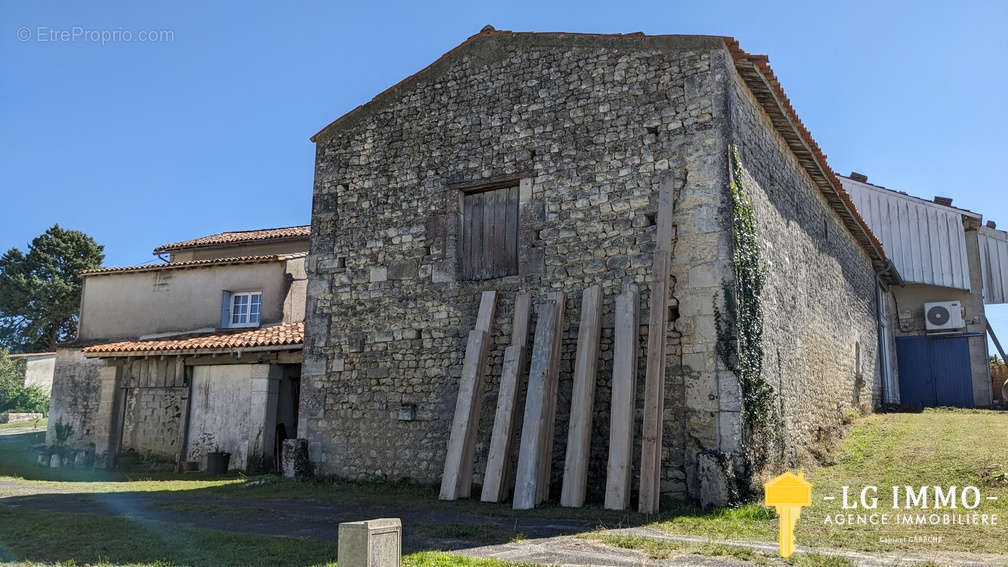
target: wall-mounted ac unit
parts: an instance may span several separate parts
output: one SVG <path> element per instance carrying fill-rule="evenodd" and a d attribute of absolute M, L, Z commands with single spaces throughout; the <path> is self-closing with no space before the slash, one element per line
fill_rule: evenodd
<path fill-rule="evenodd" d="M 926 326 L 926 331 L 952 331 L 962 329 L 966 326 L 963 317 L 961 303 L 958 301 L 946 301 L 942 302 L 933 302 L 924 304 L 924 310 Z"/>

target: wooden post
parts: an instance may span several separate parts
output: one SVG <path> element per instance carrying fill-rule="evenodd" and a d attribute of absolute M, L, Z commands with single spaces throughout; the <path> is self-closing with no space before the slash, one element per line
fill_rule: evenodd
<path fill-rule="evenodd" d="M 653 279 L 650 291 L 648 340 L 645 385 L 644 415 L 642 426 L 642 445 L 639 498 L 639 513 L 652 514 L 659 511 L 665 376 L 668 309 L 668 290 L 673 241 L 672 215 L 674 208 L 672 181 L 665 181 L 660 189 L 656 227 L 656 246 L 653 264 Z"/>
<path fill-rule="evenodd" d="M 580 507 L 584 504 L 587 479 L 587 467 L 590 450 L 593 405 L 595 392 L 599 344 L 601 306 L 602 296 L 600 287 L 596 285 L 586 289 L 583 294 L 579 332 L 573 379 L 572 400 L 570 415 L 561 498 L 561 505 L 567 507 Z"/>
<path fill-rule="evenodd" d="M 512 344 L 505 351 L 494 423 L 480 500 L 487 502 L 499 502 L 507 496 L 506 489 L 513 475 L 511 455 L 512 451 L 513 425 L 517 418 L 517 399 L 521 381 L 521 374 L 524 367 L 530 310 L 530 294 L 517 295 L 515 302 L 512 332 Z"/>
<path fill-rule="evenodd" d="M 480 308 L 475 329 L 469 333 L 456 405 L 447 450 L 439 498 L 443 500 L 454 500 L 461 497 L 468 497 L 470 493 L 475 439 L 478 428 L 480 404 L 482 398 L 483 382 L 489 345 L 489 330 L 494 317 L 496 296 L 496 292 L 491 291 L 482 293 Z"/>
<path fill-rule="evenodd" d="M 472 330 L 469 335 L 454 416 L 448 444 L 440 494 L 441 500 L 454 500 L 460 497 L 463 489 L 463 470 L 466 465 L 466 447 L 470 432 L 473 428 L 472 417 L 474 407 L 478 405 L 477 395 L 478 391 L 476 382 L 484 365 L 487 347 L 487 335 L 484 331 Z"/>
<path fill-rule="evenodd" d="M 525 293 L 516 297 L 515 316 L 513 321 L 512 338 L 511 345 L 521 345 L 522 349 L 519 367 L 520 375 L 524 374 L 527 378 L 528 360 L 531 348 L 530 344 L 531 294 Z M 516 444 L 514 430 L 510 439 L 511 446 L 508 450 L 508 456 L 505 463 L 502 486 L 507 490 L 513 489 L 517 457 L 516 452 L 514 448 Z M 516 401 L 512 421 L 514 425 L 520 417 L 520 407 L 517 402 L 520 393 L 516 390 Z"/>
<path fill-rule="evenodd" d="M 639 325 L 638 293 L 636 285 L 628 284 L 615 300 L 614 319 L 615 327 L 614 338 L 613 373 L 611 392 L 610 425 L 610 438 L 607 471 L 607 483 L 604 508 L 614 510 L 624 510 L 629 504 L 631 485 L 631 465 L 635 412 L 636 390 L 637 356 Z"/>
<path fill-rule="evenodd" d="M 513 509 L 532 509 L 537 503 L 539 480 L 541 473 L 541 457 L 543 453 L 544 433 L 548 416 L 548 381 L 554 358 L 554 336 L 557 331 L 557 305 L 551 301 L 537 305 L 538 317 L 530 360 L 530 370 L 516 473 L 513 503 Z"/>
<path fill-rule="evenodd" d="M 523 347 L 512 345 L 505 350 L 500 386 L 494 424 L 480 499 L 485 502 L 499 502 L 505 495 L 503 493 L 505 469 L 509 458 L 514 410 L 516 406 L 517 390 L 520 371 L 520 362 L 523 357 Z"/>
<path fill-rule="evenodd" d="M 458 497 L 463 498 L 469 498 L 471 491 L 475 449 L 484 390 L 487 359 L 493 340 L 491 329 L 495 318 L 497 291 L 482 291 L 476 326 L 475 329 L 486 333 L 486 339 L 476 382 L 475 398 L 470 411 L 470 425 L 467 432 L 462 464 Z"/>
<path fill-rule="evenodd" d="M 542 444 L 543 452 L 541 459 L 541 472 L 538 479 L 537 496 L 537 504 L 548 500 L 551 481 L 552 463 L 552 453 L 554 438 L 560 354 L 565 327 L 564 316 L 566 297 L 563 292 L 551 292 L 546 296 L 555 302 L 557 307 L 555 312 L 556 326 L 556 331 L 553 337 L 553 353 L 548 375 L 547 416 L 546 426 L 543 431 L 545 438 Z"/>

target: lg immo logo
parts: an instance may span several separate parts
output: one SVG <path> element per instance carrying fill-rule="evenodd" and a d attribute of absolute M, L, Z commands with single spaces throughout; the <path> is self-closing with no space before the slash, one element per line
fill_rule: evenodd
<path fill-rule="evenodd" d="M 826 495 L 821 497 L 824 502 L 835 502 L 839 497 L 842 511 L 828 513 L 822 522 L 828 526 L 883 526 L 890 525 L 908 527 L 961 525 L 971 527 L 996 526 L 999 520 L 998 514 L 983 511 L 982 505 L 998 500 L 996 496 L 986 496 L 977 486 L 943 486 L 933 485 L 913 486 L 905 485 L 888 487 L 883 491 L 873 484 L 857 488 L 842 485 L 840 495 Z M 779 521 L 779 552 L 782 557 L 788 557 L 795 552 L 794 529 L 803 507 L 812 506 L 812 483 L 806 480 L 803 473 L 785 473 L 765 483 L 765 504 L 776 509 Z"/>
<path fill-rule="evenodd" d="M 996 496 L 985 496 L 977 486 L 892 486 L 881 492 L 877 486 L 867 485 L 859 489 L 846 486 L 841 487 L 841 508 L 847 512 L 831 513 L 824 518 L 824 525 L 888 525 L 911 526 L 946 525 L 991 526 L 997 525 L 999 514 L 983 512 L 982 504 L 998 500 Z M 835 501 L 838 496 L 824 496 L 823 501 Z"/>
<path fill-rule="evenodd" d="M 776 509 L 779 521 L 779 552 L 782 557 L 788 557 L 795 552 L 794 531 L 795 525 L 800 516 L 801 508 L 812 504 L 812 484 L 806 480 L 803 473 L 796 473 L 786 472 L 764 484 L 765 490 L 765 504 Z"/>

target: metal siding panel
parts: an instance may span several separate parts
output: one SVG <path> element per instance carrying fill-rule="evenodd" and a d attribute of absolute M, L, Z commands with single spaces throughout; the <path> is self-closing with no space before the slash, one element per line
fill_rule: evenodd
<path fill-rule="evenodd" d="M 904 202 L 899 204 L 898 209 L 899 213 L 898 222 L 900 237 L 898 241 L 898 253 L 904 270 L 908 270 L 913 265 L 911 248 L 913 229 L 913 225 L 911 221 L 909 204 Z"/>
<path fill-rule="evenodd" d="M 930 259 L 923 241 L 926 234 L 926 219 L 922 219 L 921 210 L 919 207 L 914 207 L 912 218 L 914 226 L 914 232 L 911 244 L 914 250 L 912 276 L 912 281 L 916 281 L 920 282 L 925 280 L 925 266 L 930 264 Z"/>
<path fill-rule="evenodd" d="M 946 219 L 946 230 L 948 231 L 950 272 L 952 277 L 952 286 L 963 289 L 968 289 L 968 285 L 964 285 L 965 275 L 962 270 L 962 246 L 960 243 L 962 230 L 955 231 L 955 220 L 959 219 L 958 215 L 945 215 Z"/>
<path fill-rule="evenodd" d="M 930 225 L 930 217 L 928 209 L 918 209 L 918 214 L 920 222 L 921 238 L 920 248 L 924 260 L 922 263 L 922 278 L 918 280 L 919 282 L 934 281 L 934 247 L 932 244 Z"/>
<path fill-rule="evenodd" d="M 950 229 L 954 238 L 956 253 L 953 259 L 958 275 L 959 286 L 967 291 L 970 287 L 970 279 L 965 239 L 965 234 L 962 222 L 962 218 L 959 214 L 955 214 L 950 220 Z"/>
<path fill-rule="evenodd" d="M 1004 289 L 1000 264 L 1000 250 L 999 243 L 994 239 L 984 235 L 984 250 L 981 259 L 985 276 L 984 286 L 985 300 L 988 303 L 1000 303 L 1004 301 Z"/>
<path fill-rule="evenodd" d="M 969 252 L 966 244 L 965 233 L 962 222 L 962 218 L 957 215 L 956 224 L 958 225 L 957 240 L 960 250 L 960 266 L 963 276 L 962 280 L 963 284 L 963 289 L 970 289 L 972 285 L 969 264 Z"/>
<path fill-rule="evenodd" d="M 941 259 L 939 247 L 940 245 L 937 230 L 937 212 L 933 209 L 927 208 L 927 220 L 928 248 L 930 252 L 931 262 L 931 271 L 928 278 L 924 283 L 928 283 L 940 285 L 941 279 Z"/>
<path fill-rule="evenodd" d="M 962 269 L 964 289 L 970 289 L 972 285 L 969 264 L 969 254 L 965 238 L 965 231 L 962 227 L 962 219 L 957 219 L 960 229 L 957 233 L 957 240 L 960 250 L 960 269 Z"/>
<path fill-rule="evenodd" d="M 897 249 L 896 242 L 899 232 L 899 217 L 895 202 L 888 198 L 880 197 L 880 205 L 882 209 L 882 225 L 885 235 L 885 247 L 888 255 L 901 273 L 905 270 L 901 258 L 897 257 L 895 253 Z"/>
<path fill-rule="evenodd" d="M 993 267 L 992 261 L 996 259 L 997 252 L 993 248 L 994 242 L 981 230 L 979 237 L 980 249 L 981 271 L 983 280 L 983 295 L 985 303 L 996 303 L 996 299 L 998 292 L 994 275 L 996 268 Z"/>
<path fill-rule="evenodd" d="M 996 291 L 993 282 L 991 262 L 992 253 L 991 248 L 992 243 L 990 238 L 981 231 L 979 238 L 983 295 L 985 303 L 995 303 Z"/>
<path fill-rule="evenodd" d="M 988 240 L 989 264 L 987 267 L 991 284 L 992 295 L 993 295 L 992 301 L 996 303 L 1004 302 L 1004 295 L 1003 276 L 1000 265 L 1000 246 L 996 241 Z"/>
<path fill-rule="evenodd" d="M 1001 280 L 998 243 L 994 239 L 986 238 L 981 255 L 982 271 L 984 274 L 984 300 L 986 304 L 1000 303 L 1003 298 L 1003 288 Z"/>
<path fill-rule="evenodd" d="M 998 256 L 998 280 L 999 304 L 1008 303 L 1008 243 L 1000 239 L 997 244 Z"/>

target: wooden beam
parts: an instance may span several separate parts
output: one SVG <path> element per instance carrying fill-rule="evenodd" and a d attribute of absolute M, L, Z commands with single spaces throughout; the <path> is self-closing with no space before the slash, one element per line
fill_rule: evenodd
<path fill-rule="evenodd" d="M 556 303 L 556 330 L 553 340 L 553 355 L 549 371 L 547 406 L 548 412 L 546 426 L 544 431 L 543 454 L 541 458 L 541 473 L 537 490 L 537 503 L 548 501 L 552 475 L 552 461 L 556 414 L 557 395 L 559 376 L 559 363 L 561 356 L 561 348 L 565 329 L 564 318 L 566 295 L 562 292 L 552 292 L 547 294 L 548 298 Z"/>
<path fill-rule="evenodd" d="M 659 192 L 658 214 L 656 221 L 656 247 L 653 265 L 653 279 L 650 292 L 649 315 L 649 328 L 646 366 L 644 412 L 642 427 L 642 444 L 639 501 L 639 512 L 649 514 L 655 513 L 659 510 L 663 422 L 668 310 L 668 292 L 674 234 L 673 214 L 674 210 L 673 190 L 670 181 L 665 181 Z"/>
<path fill-rule="evenodd" d="M 471 469 L 471 462 L 467 462 L 467 446 L 469 438 L 475 433 L 476 426 L 473 422 L 474 411 L 478 416 L 478 386 L 485 364 L 488 338 L 486 332 L 473 329 L 469 334 L 457 399 L 447 450 L 439 498 L 443 500 L 454 500 L 462 496 L 465 491 L 462 485 L 465 477 L 463 470 L 468 464 Z"/>
<path fill-rule="evenodd" d="M 662 420 L 664 396 L 666 326 L 667 316 L 667 277 L 661 277 L 670 262 L 670 254 L 663 250 L 657 250 L 655 260 L 655 277 L 650 289 L 649 318 L 645 387 L 639 498 L 638 511 L 643 514 L 657 513 L 660 494 L 660 476 L 662 445 Z"/>
<path fill-rule="evenodd" d="M 492 290 L 482 292 L 476 324 L 476 330 L 486 332 L 486 344 L 483 351 L 479 374 L 476 381 L 476 387 L 475 402 L 472 407 L 470 416 L 471 424 L 467 434 L 465 449 L 463 456 L 459 493 L 459 498 L 469 498 L 471 491 L 476 441 L 484 391 L 487 357 L 493 341 L 492 326 L 495 319 L 497 292 Z"/>
<path fill-rule="evenodd" d="M 538 489 L 541 472 L 541 462 L 548 410 L 547 398 L 549 391 L 548 382 L 554 360 L 554 336 L 557 332 L 557 306 L 555 302 L 548 301 L 537 305 L 537 321 L 530 361 L 530 369 L 517 466 L 513 503 L 513 509 L 531 509 L 537 504 Z"/>
<path fill-rule="evenodd" d="M 561 505 L 567 507 L 580 507 L 584 504 L 587 479 L 587 469 L 591 440 L 593 406 L 595 391 L 599 349 L 601 305 L 602 299 L 601 288 L 596 285 L 588 288 L 583 292 L 580 323 L 573 378 L 572 396 L 561 498 Z"/>
<path fill-rule="evenodd" d="M 604 508 L 614 510 L 623 510 L 629 506 L 631 483 L 631 466 L 635 411 L 639 321 L 638 292 L 636 284 L 628 284 L 615 300 L 614 317 L 614 334 L 613 375 L 611 388 L 610 433 L 606 491 Z"/>
<path fill-rule="evenodd" d="M 520 368 L 524 347 L 511 344 L 505 351 L 499 392 L 494 424 L 481 493 L 481 500 L 485 502 L 499 502 L 506 496 L 505 487 L 506 470 L 509 466 L 512 433 L 519 381 Z"/>
<path fill-rule="evenodd" d="M 517 295 L 515 302 L 512 329 L 512 343 L 505 351 L 494 423 L 480 500 L 487 502 L 499 502 L 507 497 L 507 488 L 513 481 L 512 453 L 514 424 L 517 419 L 518 395 L 520 388 L 522 371 L 525 367 L 526 351 L 530 313 L 530 295 L 526 293 Z"/>

